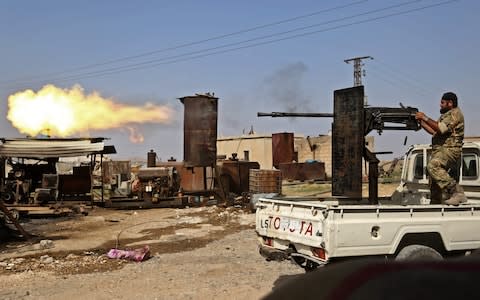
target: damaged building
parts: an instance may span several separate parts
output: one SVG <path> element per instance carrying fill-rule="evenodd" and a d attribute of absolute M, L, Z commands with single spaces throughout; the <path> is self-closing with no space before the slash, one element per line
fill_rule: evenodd
<path fill-rule="evenodd" d="M 308 178 L 324 180 L 331 178 L 332 152 L 332 139 L 331 135 L 321 135 L 313 137 L 290 133 L 258 134 L 252 132 L 251 134 L 227 137 L 219 137 L 217 140 L 217 152 L 219 156 L 228 157 L 235 153 L 240 160 L 258 161 L 260 169 L 267 169 L 280 168 L 280 164 L 286 164 L 294 162 L 305 165 L 299 167 L 307 172 L 309 167 L 306 163 L 318 162 L 323 164 L 323 167 L 315 167 L 316 173 L 312 175 L 308 175 Z M 374 136 L 365 136 L 367 147 L 374 153 Z M 293 172 L 298 171 L 295 166 L 288 166 L 294 170 Z M 362 171 L 366 176 L 366 170 Z"/>

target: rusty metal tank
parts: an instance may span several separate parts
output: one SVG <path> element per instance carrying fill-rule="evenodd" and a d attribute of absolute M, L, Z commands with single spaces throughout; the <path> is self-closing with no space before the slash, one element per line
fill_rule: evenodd
<path fill-rule="evenodd" d="M 313 161 L 312 162 L 300 163 L 295 162 L 291 163 L 280 163 L 279 168 L 281 172 L 282 180 L 297 180 L 301 181 L 310 180 L 319 180 L 323 181 L 326 180 L 325 165 L 323 162 Z"/>
<path fill-rule="evenodd" d="M 294 146 L 294 134 L 292 133 L 282 132 L 284 133 L 276 133 L 272 134 L 272 150 L 273 166 L 279 170 L 280 163 L 290 163 L 296 159 L 295 155 Z"/>
<path fill-rule="evenodd" d="M 217 123 L 218 99 L 211 94 L 197 94 L 194 96 L 187 96 L 178 99 L 184 104 L 184 159 L 186 167 L 205 167 L 215 165 L 216 159 Z"/>
<path fill-rule="evenodd" d="M 155 153 L 153 149 L 147 153 L 147 167 L 156 167 L 156 151 Z"/>
<path fill-rule="evenodd" d="M 260 166 L 258 162 L 249 161 L 231 160 L 225 160 L 218 163 L 220 175 L 224 191 L 231 192 L 240 195 L 245 192 L 249 192 L 249 188 L 250 172 L 251 169 L 260 169 Z"/>

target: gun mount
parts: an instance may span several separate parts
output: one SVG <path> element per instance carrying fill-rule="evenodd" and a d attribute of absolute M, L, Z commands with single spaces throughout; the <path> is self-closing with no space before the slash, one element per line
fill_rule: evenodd
<path fill-rule="evenodd" d="M 417 120 L 415 119 L 415 115 L 418 110 L 417 108 L 409 107 L 404 107 L 400 102 L 400 107 L 396 108 L 390 107 L 364 107 L 365 122 L 364 135 L 366 135 L 373 130 L 377 130 L 380 135 L 385 130 L 411 130 L 418 131 L 421 127 Z M 263 112 L 258 112 L 257 117 L 303 117 L 326 118 L 333 118 L 336 116 L 332 113 L 300 113 L 278 112 L 265 113 Z M 387 124 L 401 124 L 396 126 L 386 125 Z"/>
<path fill-rule="evenodd" d="M 404 107 L 400 102 L 400 107 L 396 108 L 388 107 L 364 107 L 364 86 L 358 86 L 334 91 L 334 113 L 291 113 L 285 112 L 257 113 L 257 117 L 324 117 L 333 118 L 332 129 L 332 195 L 352 199 L 362 199 L 362 157 L 369 163 L 369 203 L 378 204 L 378 160 L 375 153 L 371 152 L 365 145 L 365 138 L 372 130 L 376 130 L 380 134 L 385 130 L 409 130 L 418 131 L 421 127 L 415 117 L 418 108 Z"/>
<path fill-rule="evenodd" d="M 409 107 L 405 107 L 400 103 L 400 108 L 382 107 L 368 107 L 364 108 L 365 112 L 365 123 L 364 134 L 367 135 L 370 131 L 375 130 L 380 134 L 381 134 L 383 130 L 411 130 L 418 131 L 421 127 L 419 123 L 415 118 L 415 115 L 418 110 L 417 108 Z M 390 126 L 385 124 L 402 124 L 399 126 Z"/>

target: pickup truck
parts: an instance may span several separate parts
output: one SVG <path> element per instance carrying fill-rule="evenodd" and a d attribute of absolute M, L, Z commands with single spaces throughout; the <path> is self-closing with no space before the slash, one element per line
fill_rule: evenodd
<path fill-rule="evenodd" d="M 460 184 L 464 187 L 468 201 L 458 206 L 451 206 L 439 204 L 429 204 L 428 174 L 425 167 L 429 157 L 430 149 L 429 145 L 412 145 L 404 156 L 401 182 L 391 197 L 379 197 L 379 204 L 374 205 L 362 200 L 351 201 L 334 197 L 324 198 L 306 198 L 288 197 L 260 198 L 256 204 L 256 230 L 259 239 L 260 253 L 269 260 L 277 260 L 290 259 L 306 270 L 311 270 L 331 262 L 361 256 L 380 256 L 389 259 L 409 260 L 414 259 L 441 259 L 445 257 L 467 254 L 480 247 L 480 181 L 478 170 L 480 151 L 480 143 L 470 142 L 464 144 L 460 177 Z"/>

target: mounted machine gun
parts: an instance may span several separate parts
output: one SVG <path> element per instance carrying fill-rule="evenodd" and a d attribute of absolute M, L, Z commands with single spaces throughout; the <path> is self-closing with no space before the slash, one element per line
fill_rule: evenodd
<path fill-rule="evenodd" d="M 419 109 L 411 107 L 404 107 L 401 103 L 399 108 L 383 107 L 364 107 L 364 86 L 358 86 L 334 91 L 334 113 L 289 113 L 283 112 L 257 113 L 257 117 L 333 117 L 334 121 L 332 125 L 332 196 L 348 199 L 362 199 L 362 157 L 369 163 L 369 203 L 378 204 L 378 165 L 379 161 L 376 156 L 379 152 L 373 154 L 365 145 L 365 138 L 372 130 L 376 130 L 380 134 L 385 130 L 418 130 L 422 128 L 415 118 L 415 114 Z M 363 131 L 358 129 L 363 127 Z"/>
<path fill-rule="evenodd" d="M 365 115 L 365 122 L 364 135 L 366 135 L 373 130 L 377 130 L 380 135 L 385 130 L 412 130 L 416 131 L 420 129 L 420 125 L 415 118 L 415 115 L 418 110 L 417 108 L 409 107 L 404 107 L 401 102 L 399 108 L 383 107 L 364 107 Z M 299 113 L 277 112 L 266 113 L 258 112 L 256 116 L 261 117 L 315 117 L 330 117 L 334 118 L 334 114 L 330 113 Z M 405 126 L 397 126 L 385 125 L 388 124 L 402 124 Z"/>

